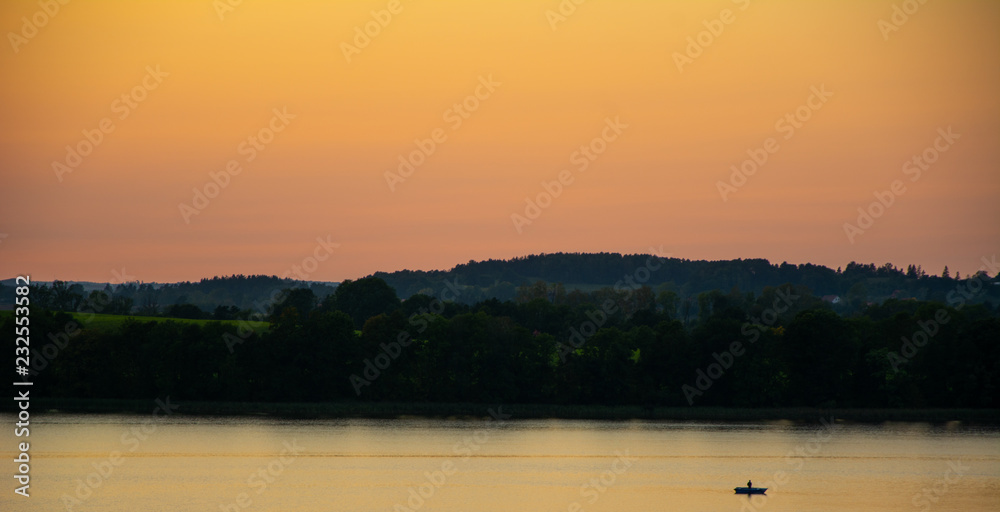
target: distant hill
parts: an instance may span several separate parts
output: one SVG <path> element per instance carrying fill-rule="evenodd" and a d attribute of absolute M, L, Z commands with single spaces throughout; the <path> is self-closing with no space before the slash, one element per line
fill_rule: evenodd
<path fill-rule="evenodd" d="M 567 291 L 578 290 L 589 292 L 606 287 L 629 288 L 645 284 L 657 292 L 672 291 L 682 299 L 691 299 L 701 293 L 715 290 L 749 292 L 760 295 L 764 289 L 788 283 L 808 288 L 814 295 L 835 303 L 850 299 L 853 304 L 878 303 L 890 298 L 946 301 L 962 281 L 952 276 L 944 277 L 928 275 L 919 267 L 911 265 L 905 270 L 889 264 L 879 266 L 852 262 L 842 269 L 810 264 L 772 263 L 765 259 L 745 259 L 710 261 L 660 257 L 644 254 L 593 253 L 556 253 L 532 255 L 505 260 L 493 259 L 458 264 L 450 270 L 377 272 L 371 275 L 387 282 L 402 300 L 417 294 L 440 297 L 446 289 L 460 292 L 443 295 L 467 305 L 494 298 L 502 301 L 516 299 L 519 289 L 539 281 L 562 284 Z M 131 311 L 153 314 L 175 304 L 193 304 L 208 313 L 221 306 L 243 310 L 258 309 L 276 291 L 287 288 L 310 288 L 319 300 L 334 292 L 338 282 L 306 282 L 261 275 L 234 275 L 168 284 L 131 282 L 122 284 L 64 282 L 64 292 L 74 292 L 85 297 L 94 291 L 103 290 L 111 296 L 131 300 Z M 984 279 L 991 285 L 976 297 L 975 302 L 991 301 L 1000 304 L 1000 281 L 993 275 Z M 0 281 L 0 309 L 9 309 L 13 303 L 13 279 Z"/>
<path fill-rule="evenodd" d="M 89 297 L 91 293 L 103 291 L 110 297 L 128 301 L 131 312 L 155 315 L 165 311 L 170 305 L 193 304 L 208 314 L 218 307 L 231 307 L 241 310 L 255 310 L 266 306 L 272 294 L 287 288 L 310 288 L 319 297 L 324 297 L 333 292 L 338 283 L 303 281 L 260 275 L 231 275 L 233 276 L 206 278 L 197 282 L 159 283 L 128 282 L 119 284 L 66 281 L 54 282 L 32 282 L 35 287 L 44 287 L 46 297 L 37 297 L 31 303 L 48 300 L 51 308 L 62 310 L 75 310 L 74 305 Z M 0 309 L 11 309 L 14 299 L 14 279 L 0 280 Z"/>
<path fill-rule="evenodd" d="M 556 253 L 533 255 L 505 260 L 470 261 L 446 271 L 414 271 L 378 272 L 372 275 L 386 281 L 403 298 L 419 293 L 435 296 L 448 287 L 447 282 L 467 288 L 457 300 L 468 304 L 494 297 L 503 300 L 515 298 L 518 287 L 540 280 L 551 283 L 561 283 L 569 290 L 591 291 L 600 287 L 629 286 L 630 282 L 673 291 L 683 298 L 714 290 L 729 291 L 736 288 L 743 292 L 761 293 L 765 287 L 790 283 L 807 287 L 817 296 L 842 297 L 852 294 L 863 300 L 879 302 L 889 298 L 945 301 L 948 293 L 953 290 L 959 280 L 928 275 L 919 267 L 911 265 L 905 271 L 890 264 L 882 265 L 850 263 L 841 270 L 813 264 L 774 264 L 765 259 L 744 259 L 712 261 L 657 257 L 645 254 L 591 253 Z"/>

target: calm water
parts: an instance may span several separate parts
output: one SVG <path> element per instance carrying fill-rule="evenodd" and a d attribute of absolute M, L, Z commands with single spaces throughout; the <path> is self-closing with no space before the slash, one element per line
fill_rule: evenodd
<path fill-rule="evenodd" d="M 920 424 L 805 426 L 778 423 L 744 424 L 538 420 L 494 422 L 449 420 L 283 420 L 244 418 L 196 418 L 173 416 L 152 423 L 149 416 L 52 414 L 32 417 L 30 499 L 16 496 L 9 475 L 0 500 L 0 510 L 89 511 L 538 511 L 602 511 L 647 510 L 681 511 L 1000 510 L 1000 430 L 932 426 Z M 751 478 L 756 486 L 770 487 L 766 498 L 734 495 L 732 489 Z M 13 428 L 2 429 L 0 452 L 8 462 L 16 455 Z M 2 465 L 7 476 L 15 469 L 12 461 Z M 2 415 L 0 421 L 13 426 L 13 416 Z"/>

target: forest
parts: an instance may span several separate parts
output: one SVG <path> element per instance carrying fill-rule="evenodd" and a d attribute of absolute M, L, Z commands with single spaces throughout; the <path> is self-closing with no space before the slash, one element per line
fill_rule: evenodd
<path fill-rule="evenodd" d="M 561 290 L 589 292 L 632 279 L 635 283 L 648 285 L 656 292 L 671 291 L 683 301 L 696 302 L 699 293 L 733 289 L 760 294 L 765 288 L 790 283 L 807 287 L 817 296 L 840 297 L 834 306 L 840 313 L 857 313 L 870 302 L 881 302 L 890 298 L 926 300 L 944 302 L 963 277 L 944 268 L 939 275 L 930 275 L 917 265 L 898 268 L 888 263 L 881 265 L 850 262 L 843 268 L 834 269 L 812 264 L 771 263 L 764 259 L 743 259 L 712 261 L 672 258 L 653 248 L 654 254 L 582 253 L 539 254 L 502 260 L 494 259 L 459 264 L 448 270 L 377 272 L 368 277 L 382 278 L 403 299 L 419 294 L 435 296 L 444 288 L 459 287 L 463 293 L 450 299 L 469 306 L 494 298 L 501 301 L 518 300 L 519 290 L 538 281 L 561 284 Z M 270 300 L 270 295 L 286 288 L 310 288 L 320 298 L 330 295 L 339 283 L 333 282 L 307 282 L 262 275 L 237 275 L 207 278 L 196 282 L 152 283 L 130 280 L 123 275 L 125 282 L 103 283 L 85 283 L 58 281 L 33 286 L 34 303 L 46 309 L 73 311 L 88 308 L 87 303 L 102 304 L 102 313 L 150 316 L 227 319 L 247 316 Z M 13 306 L 12 279 L 0 281 L 0 310 Z M 1000 274 L 996 260 L 984 259 L 980 280 Z M 1000 302 L 1000 286 L 976 300 Z"/>
<path fill-rule="evenodd" d="M 512 299 L 489 298 L 469 304 L 463 301 L 483 288 L 442 279 L 434 294 L 412 294 L 403 301 L 385 279 L 374 276 L 344 282 L 322 297 L 309 287 L 284 287 L 251 310 L 225 309 L 218 320 L 201 325 L 170 319 L 140 321 L 124 314 L 115 328 L 88 326 L 87 311 L 109 312 L 114 296 L 92 296 L 76 306 L 76 316 L 31 302 L 33 395 L 43 397 L 131 399 L 170 396 L 175 399 L 250 402 L 306 402 L 363 401 L 755 407 L 948 408 L 997 408 L 1000 377 L 1000 318 L 995 281 L 984 272 L 958 279 L 947 277 L 948 288 L 938 290 L 937 281 L 923 283 L 927 300 L 910 297 L 873 302 L 857 294 L 837 304 L 802 283 L 760 286 L 750 281 L 683 297 L 674 286 L 649 286 L 663 261 L 644 256 L 630 267 L 609 269 L 612 284 L 587 291 L 541 280 L 518 285 Z M 13 346 L 13 315 L 3 315 L 1 331 Z M 248 320 L 268 320 L 270 327 L 262 331 L 247 327 Z M 835 271 L 831 282 L 847 279 Z"/>

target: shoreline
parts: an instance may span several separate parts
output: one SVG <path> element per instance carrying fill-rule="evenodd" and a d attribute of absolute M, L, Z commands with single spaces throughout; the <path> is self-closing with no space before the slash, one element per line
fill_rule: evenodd
<path fill-rule="evenodd" d="M 173 401 L 178 407 L 175 414 L 183 416 L 262 416 L 292 419 L 323 419 L 356 418 L 383 419 L 415 417 L 440 418 L 480 418 L 490 416 L 489 409 L 502 408 L 502 413 L 513 419 L 647 420 L 749 422 L 789 421 L 803 423 L 819 423 L 821 419 L 833 417 L 840 421 L 863 423 L 908 422 L 943 423 L 958 422 L 974 425 L 1000 425 L 1000 409 L 889 409 L 789 407 L 783 408 L 665 407 L 531 404 L 425 403 L 373 402 L 285 403 Z M 155 407 L 154 399 L 144 400 L 37 398 L 32 400 L 32 416 L 59 413 L 105 414 L 124 413 L 147 414 Z M 12 407 L 4 407 L 0 412 L 16 413 Z"/>

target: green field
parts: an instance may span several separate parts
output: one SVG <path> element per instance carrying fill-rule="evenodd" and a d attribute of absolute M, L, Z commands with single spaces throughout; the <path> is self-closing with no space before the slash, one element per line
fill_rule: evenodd
<path fill-rule="evenodd" d="M 212 322 L 217 322 L 227 325 L 240 325 L 240 320 L 223 320 L 193 319 L 124 315 L 92 314 L 75 312 L 70 314 L 83 328 L 104 331 L 113 331 L 119 328 L 123 323 L 129 319 L 140 322 L 160 322 L 171 321 L 184 324 L 194 324 L 202 326 Z M 269 323 L 261 321 L 251 321 L 247 322 L 258 334 L 265 332 L 269 327 Z M 14 311 L 0 311 L 0 322 L 13 315 Z"/>

